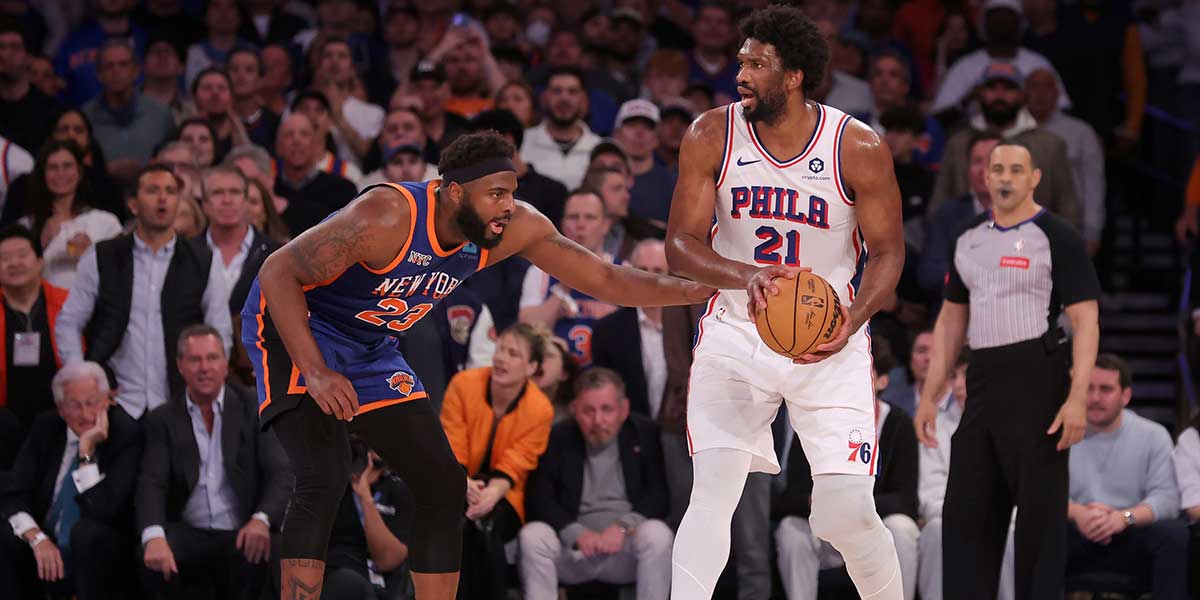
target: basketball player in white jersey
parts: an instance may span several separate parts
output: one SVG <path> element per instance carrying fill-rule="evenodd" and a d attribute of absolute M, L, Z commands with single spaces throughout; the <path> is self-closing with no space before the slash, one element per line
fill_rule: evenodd
<path fill-rule="evenodd" d="M 689 388 L 686 426 L 695 471 L 689 507 L 676 535 L 671 600 L 708 600 L 729 555 L 731 518 L 749 472 L 779 472 L 770 427 L 782 402 L 787 402 L 791 423 L 811 464 L 814 481 L 810 522 L 813 532 L 839 550 L 862 598 L 900 600 L 904 594 L 893 540 L 876 513 L 873 497 L 876 434 L 867 319 L 891 300 L 903 266 L 904 252 L 899 193 L 888 148 L 869 127 L 836 109 L 805 99 L 825 75 L 829 51 L 819 30 L 797 8 L 775 6 L 753 13 L 741 26 L 746 40 L 738 52 L 740 102 L 707 111 L 692 124 L 681 145 L 680 171 L 670 214 L 667 249 L 671 271 L 720 290 L 709 302 L 700 324 Z M 772 279 L 792 276 L 807 269 L 828 280 L 841 297 L 844 322 L 835 339 L 795 361 L 774 353 L 757 336 L 752 316 L 777 289 Z"/>

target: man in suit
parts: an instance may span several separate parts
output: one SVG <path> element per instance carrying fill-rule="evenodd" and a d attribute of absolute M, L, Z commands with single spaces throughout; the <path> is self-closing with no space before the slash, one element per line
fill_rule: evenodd
<path fill-rule="evenodd" d="M 223 276 L 229 295 L 229 309 L 234 336 L 240 336 L 241 320 L 239 316 L 253 282 L 266 258 L 281 246 L 252 225 L 247 202 L 248 179 L 241 170 L 231 165 L 212 167 L 202 177 L 202 207 L 209 223 L 207 231 L 192 241 L 205 245 L 211 250 L 214 266 Z M 253 371 L 242 344 L 234 344 L 231 350 L 231 381 L 253 385 Z"/>
<path fill-rule="evenodd" d="M 12 470 L 0 488 L 0 506 L 15 535 L 0 534 L 0 598 L 38 598 L 48 591 L 56 596 L 75 596 L 80 600 L 123 597 L 130 592 L 122 575 L 131 570 L 127 560 L 133 550 L 131 501 L 143 446 L 143 436 L 135 421 L 111 401 L 107 376 L 100 364 L 82 361 L 68 364 L 56 374 L 51 384 L 57 412 L 45 412 L 35 418 Z"/>
<path fill-rule="evenodd" d="M 520 568 L 527 600 L 552 600 L 557 598 L 559 581 L 570 584 L 596 580 L 619 584 L 636 583 L 639 600 L 665 600 L 669 597 L 672 533 L 663 520 L 668 509 L 668 496 L 658 429 L 646 416 L 631 414 L 624 384 L 616 372 L 603 368 L 593 368 L 581 374 L 571 406 L 572 418 L 553 427 L 547 449 L 529 480 L 526 509 L 529 522 L 520 532 Z"/>
<path fill-rule="evenodd" d="M 598 321 L 593 328 L 592 352 L 594 365 L 610 368 L 617 372 L 625 383 L 631 410 L 658 422 L 667 376 L 667 367 L 663 342 L 663 307 L 631 308 L 622 308 Z M 646 239 L 636 245 L 631 255 L 631 267 L 662 275 L 668 274 L 664 242 L 654 239 Z"/>
<path fill-rule="evenodd" d="M 150 413 L 145 422 L 147 441 L 136 497 L 137 524 L 143 546 L 144 581 L 148 595 L 159 598 L 175 598 L 185 591 L 212 586 L 220 598 L 256 598 L 267 575 L 264 567 L 271 557 L 271 529 L 278 530 L 294 483 L 288 462 L 273 434 L 261 431 L 255 412 L 257 404 L 253 391 L 226 383 L 227 361 L 219 333 L 205 324 L 187 327 L 179 337 L 177 365 L 184 378 L 186 391 Z"/>
<path fill-rule="evenodd" d="M 240 170 L 231 166 L 217 166 L 206 171 L 202 177 L 203 209 L 210 225 L 202 238 L 218 261 L 217 267 L 225 277 L 226 289 L 230 291 L 229 306 L 231 315 L 239 315 L 252 283 L 266 258 L 281 246 L 252 225 L 247 205 L 248 180 Z"/>

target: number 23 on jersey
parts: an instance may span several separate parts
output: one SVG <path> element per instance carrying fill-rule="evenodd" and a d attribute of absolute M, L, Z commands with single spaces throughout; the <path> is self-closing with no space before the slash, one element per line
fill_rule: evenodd
<path fill-rule="evenodd" d="M 409 307 L 408 303 L 398 298 L 386 298 L 378 302 L 378 307 L 383 310 L 367 310 L 357 313 L 356 318 L 376 326 L 383 326 L 386 322 L 386 327 L 392 331 L 401 332 L 406 330 L 418 321 L 434 307 L 433 303 L 424 303 Z"/>

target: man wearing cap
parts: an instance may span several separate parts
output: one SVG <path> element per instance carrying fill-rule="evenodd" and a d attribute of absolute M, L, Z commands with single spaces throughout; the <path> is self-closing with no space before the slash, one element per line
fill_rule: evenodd
<path fill-rule="evenodd" d="M 1038 127 L 1038 123 L 1025 107 L 1023 72 L 1016 65 L 1006 62 L 993 62 L 988 66 L 979 80 L 977 94 L 982 113 L 971 118 L 968 127 L 961 129 L 951 136 L 947 143 L 943 161 L 939 170 L 928 210 L 933 211 L 942 201 L 966 195 L 971 189 L 968 173 L 969 169 L 967 148 L 974 131 L 995 131 L 1005 138 L 1017 141 L 1029 148 L 1042 173 L 1041 181 L 1034 191 L 1038 204 L 1055 213 L 1082 232 L 1083 224 L 1082 214 L 1065 142 L 1056 135 Z"/>
<path fill-rule="evenodd" d="M 427 138 L 425 145 L 425 160 L 432 164 L 437 164 L 440 158 L 441 148 L 465 129 L 467 119 L 455 113 L 446 111 L 446 106 L 451 94 L 445 70 L 440 63 L 422 60 L 414 67 L 410 77 L 410 89 L 422 101 L 418 113 L 424 127 Z"/>
<path fill-rule="evenodd" d="M 979 28 L 985 40 L 985 47 L 965 55 L 957 60 L 942 79 L 929 112 L 936 113 L 958 107 L 963 100 L 967 99 L 982 74 L 993 61 L 1011 62 L 1023 73 L 1030 73 L 1039 68 L 1049 69 L 1058 80 L 1057 72 L 1047 58 L 1035 52 L 1019 46 L 1023 13 L 1020 0 L 987 0 L 981 14 Z M 1070 100 L 1065 93 L 1059 101 L 1063 109 L 1071 106 Z"/>
<path fill-rule="evenodd" d="M 521 158 L 542 172 L 556 179 L 570 190 L 579 186 L 587 169 L 591 151 L 600 141 L 600 137 L 593 133 L 584 120 L 588 110 L 588 97 L 585 89 L 583 72 L 575 67 L 558 67 L 551 71 L 541 97 L 541 106 L 544 117 L 542 123 L 527 130 L 520 148 Z"/>
<path fill-rule="evenodd" d="M 654 153 L 660 143 L 656 130 L 661 120 L 660 110 L 654 103 L 644 99 L 633 99 L 622 104 L 618 112 L 614 137 L 628 155 L 634 179 L 631 195 L 630 215 L 637 218 L 655 220 L 665 223 L 668 217 L 670 201 L 677 174 L 655 162 Z"/>

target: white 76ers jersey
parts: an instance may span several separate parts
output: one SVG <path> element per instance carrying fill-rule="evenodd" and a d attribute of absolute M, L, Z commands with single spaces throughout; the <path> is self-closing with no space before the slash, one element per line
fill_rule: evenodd
<path fill-rule="evenodd" d="M 744 118 L 740 102 L 726 106 L 726 130 L 724 154 L 717 176 L 716 222 L 711 234 L 712 248 L 723 257 L 758 266 L 780 265 L 810 268 L 834 287 L 843 303 L 853 302 L 866 257 L 866 248 L 858 226 L 854 204 L 844 181 L 840 152 L 843 133 L 852 117 L 839 110 L 817 103 L 818 119 L 811 137 L 799 155 L 782 159 L 772 155 L 758 139 L 753 125 Z M 722 290 L 718 307 L 732 312 L 734 317 L 746 319 L 746 291 Z"/>

